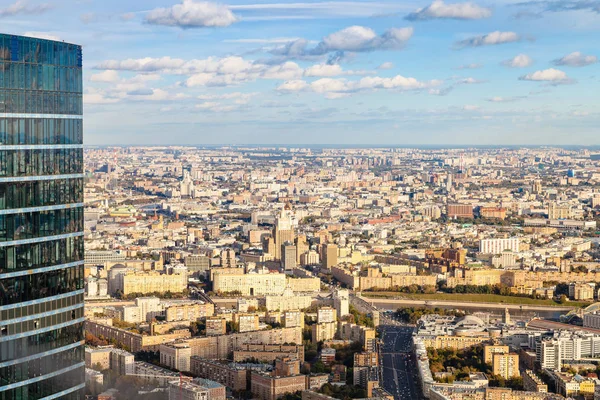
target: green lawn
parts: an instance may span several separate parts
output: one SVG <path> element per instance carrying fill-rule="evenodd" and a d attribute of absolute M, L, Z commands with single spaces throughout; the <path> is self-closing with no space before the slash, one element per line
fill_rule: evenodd
<path fill-rule="evenodd" d="M 423 294 L 412 294 L 393 292 L 362 292 L 361 296 L 371 298 L 395 298 L 421 300 L 433 300 L 467 302 L 497 303 L 516 304 L 522 304 L 548 306 L 562 306 L 558 303 L 552 300 L 542 299 L 534 299 L 526 297 L 506 296 L 491 294 L 457 294 L 445 293 Z M 567 306 L 579 307 L 588 305 L 591 303 L 571 301 L 562 305 Z"/>

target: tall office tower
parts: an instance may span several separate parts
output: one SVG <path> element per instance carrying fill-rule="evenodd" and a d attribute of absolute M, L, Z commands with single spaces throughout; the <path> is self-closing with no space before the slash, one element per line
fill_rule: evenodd
<path fill-rule="evenodd" d="M 82 95 L 82 55 L 80 46 L 60 42 L 0 34 L 0 400 L 45 399 L 76 400 L 83 399 L 85 394 L 84 360 L 84 293 Z"/>
<path fill-rule="evenodd" d="M 281 260 L 282 254 L 281 255 L 282 245 L 286 242 L 294 242 L 294 231 L 292 223 L 292 215 L 290 211 L 286 209 L 282 211 L 277 215 L 273 231 L 273 235 L 275 243 L 275 249 L 274 260 Z"/>

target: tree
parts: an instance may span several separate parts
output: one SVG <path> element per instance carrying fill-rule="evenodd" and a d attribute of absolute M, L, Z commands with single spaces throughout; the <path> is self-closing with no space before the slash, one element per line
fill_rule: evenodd
<path fill-rule="evenodd" d="M 564 304 L 568 302 L 568 299 L 566 295 L 562 294 L 559 299 L 559 303 L 562 304 Z"/>

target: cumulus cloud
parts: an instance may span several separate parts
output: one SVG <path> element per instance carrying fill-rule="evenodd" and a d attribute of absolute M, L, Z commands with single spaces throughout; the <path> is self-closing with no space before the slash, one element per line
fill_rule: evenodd
<path fill-rule="evenodd" d="M 516 42 L 520 41 L 521 37 L 517 33 L 513 32 L 507 32 L 495 31 L 488 34 L 484 35 L 477 36 L 460 41 L 455 44 L 456 48 L 472 47 L 476 47 Z"/>
<path fill-rule="evenodd" d="M 465 105 L 464 107 L 463 105 L 463 110 L 466 111 L 475 111 L 480 109 L 480 107 L 476 105 Z"/>
<path fill-rule="evenodd" d="M 83 100 L 85 104 L 96 104 L 94 105 L 111 104 L 116 103 L 120 101 L 120 98 L 110 97 L 105 91 L 89 87 L 88 87 L 83 95 Z"/>
<path fill-rule="evenodd" d="M 151 11 L 145 16 L 145 22 L 155 25 L 174 26 L 185 28 L 214 27 L 226 27 L 240 20 L 231 10 L 228 6 L 220 4 L 204 1 L 198 2 L 191 0 L 183 0 L 182 4 L 177 4 L 168 8 L 158 8 Z"/>
<path fill-rule="evenodd" d="M 343 70 L 339 64 L 319 64 L 306 68 L 304 71 L 304 76 L 311 77 L 328 77 L 344 75 L 365 75 L 374 74 L 374 71 L 358 70 Z"/>
<path fill-rule="evenodd" d="M 271 53 L 285 58 L 300 59 L 311 59 L 331 53 L 332 57 L 330 63 L 334 64 L 344 57 L 344 52 L 370 52 L 380 50 L 397 50 L 403 48 L 406 43 L 413 35 L 413 28 L 409 27 L 399 28 L 392 28 L 379 35 L 375 31 L 370 28 L 362 26 L 351 26 L 326 36 L 313 48 L 309 48 L 309 42 L 304 39 L 299 39 L 277 47 L 271 50 Z"/>
<path fill-rule="evenodd" d="M 120 80 L 119 75 L 117 71 L 113 70 L 106 70 L 96 74 L 95 74 L 90 77 L 90 81 L 95 82 L 102 82 L 107 83 L 116 82 Z"/>
<path fill-rule="evenodd" d="M 409 27 L 401 28 L 392 28 L 379 35 L 369 28 L 361 26 L 351 26 L 324 37 L 315 50 L 316 53 L 325 53 L 333 51 L 342 51 L 367 52 L 376 50 L 397 49 L 402 48 L 406 42 L 413 36 L 413 28 Z"/>
<path fill-rule="evenodd" d="M 553 84 L 570 83 L 574 82 L 567 75 L 564 71 L 559 70 L 551 68 L 550 69 L 542 70 L 522 76 L 518 79 L 522 80 L 531 81 L 549 82 Z"/>
<path fill-rule="evenodd" d="M 51 9 L 52 7 L 50 4 L 46 3 L 35 5 L 30 5 L 28 1 L 24 0 L 19 0 L 14 3 L 4 8 L 0 8 L 0 17 L 8 17 L 17 15 L 22 14 L 40 14 L 45 12 Z"/>
<path fill-rule="evenodd" d="M 304 71 L 304 75 L 310 77 L 328 77 L 342 75 L 343 71 L 340 65 L 318 64 L 320 65 L 314 65 L 308 68 Z"/>
<path fill-rule="evenodd" d="M 502 65 L 513 68 L 522 68 L 527 67 L 533 64 L 533 60 L 527 55 L 523 54 L 519 54 L 513 58 L 502 62 Z"/>
<path fill-rule="evenodd" d="M 343 78 L 322 78 L 310 83 L 302 80 L 297 80 L 287 81 L 276 88 L 281 92 L 289 92 L 310 91 L 324 95 L 328 98 L 340 98 L 357 92 L 379 90 L 396 90 L 403 91 L 428 89 L 439 85 L 443 82 L 438 80 L 424 81 L 420 81 L 414 78 L 398 75 L 390 78 L 376 77 L 365 77 L 355 81 L 350 81 Z"/>
<path fill-rule="evenodd" d="M 369 75 L 375 73 L 371 71 L 357 70 L 343 70 L 339 64 L 316 64 L 305 69 L 299 66 L 296 62 L 288 61 L 273 65 L 258 61 L 248 60 L 238 56 L 232 56 L 223 58 L 211 57 L 204 59 L 198 59 L 186 60 L 167 57 L 118 60 L 108 60 L 97 65 L 95 69 L 107 70 L 102 73 L 94 75 L 92 79 L 98 81 L 117 80 L 116 71 L 132 71 L 141 73 L 140 77 L 150 74 L 159 74 L 182 75 L 187 77 L 180 85 L 189 87 L 208 86 L 226 86 L 255 81 L 259 79 L 284 80 L 291 80 L 298 79 L 303 76 L 314 77 L 326 77 L 342 75 Z"/>
<path fill-rule="evenodd" d="M 448 19 L 471 20 L 489 18 L 492 14 L 492 10 L 470 2 L 447 4 L 442 0 L 434 0 L 429 6 L 417 9 L 416 11 L 406 16 L 407 20 L 415 21 L 437 19 Z"/>
<path fill-rule="evenodd" d="M 62 39 L 58 36 L 54 34 L 46 32 L 29 31 L 22 34 L 25 36 L 37 38 L 42 39 L 57 41 L 61 41 Z"/>
<path fill-rule="evenodd" d="M 554 60 L 554 64 L 558 66 L 562 66 L 581 67 L 590 65 L 594 64 L 598 62 L 597 56 L 585 55 L 580 52 L 573 52 L 561 58 Z"/>
<path fill-rule="evenodd" d="M 306 89 L 310 86 L 306 81 L 302 80 L 290 80 L 292 81 L 287 81 L 283 83 L 277 87 L 277 90 L 284 92 L 295 92 L 302 91 Z"/>
<path fill-rule="evenodd" d="M 379 70 L 387 70 L 392 69 L 394 68 L 394 64 L 391 62 L 385 62 L 383 63 L 376 68 Z"/>

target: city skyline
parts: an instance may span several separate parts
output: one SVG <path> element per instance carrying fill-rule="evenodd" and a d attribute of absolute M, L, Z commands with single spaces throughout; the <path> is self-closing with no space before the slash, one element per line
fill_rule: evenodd
<path fill-rule="evenodd" d="M 595 130 L 598 122 L 597 101 L 592 95 L 598 91 L 597 58 L 593 39 L 600 17 L 592 3 L 574 0 L 564 2 L 462 1 L 359 2 L 271 3 L 251 4 L 239 1 L 220 3 L 161 1 L 84 3 L 24 1 L 0 3 L 0 19 L 5 33 L 46 37 L 82 44 L 87 62 L 84 68 L 84 99 L 86 118 L 86 145 L 137 144 L 159 145 L 200 144 L 314 144 L 429 145 L 443 143 L 458 145 L 597 145 Z"/>

